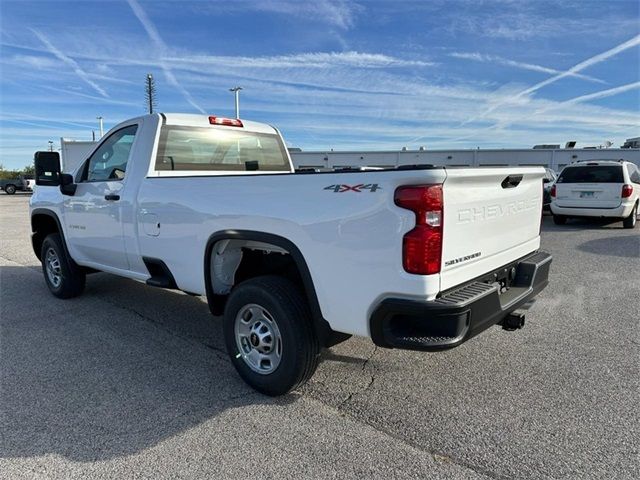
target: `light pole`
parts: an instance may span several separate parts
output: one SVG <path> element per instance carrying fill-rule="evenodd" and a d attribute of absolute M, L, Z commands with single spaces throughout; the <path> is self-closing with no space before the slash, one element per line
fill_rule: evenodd
<path fill-rule="evenodd" d="M 238 120 L 239 118 L 239 91 L 243 89 L 242 87 L 238 86 L 231 88 L 228 90 L 235 93 L 235 116 Z"/>
<path fill-rule="evenodd" d="M 49 151 L 53 152 L 53 141 L 49 140 L 48 142 L 49 146 Z"/>
<path fill-rule="evenodd" d="M 103 129 L 103 117 L 101 116 L 96 117 L 96 118 L 99 122 L 99 126 L 100 138 L 102 138 L 104 134 Z"/>

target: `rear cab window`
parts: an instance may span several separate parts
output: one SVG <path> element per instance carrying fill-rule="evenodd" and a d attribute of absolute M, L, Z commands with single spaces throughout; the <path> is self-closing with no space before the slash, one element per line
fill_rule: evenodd
<path fill-rule="evenodd" d="M 156 172 L 194 172 L 194 174 L 216 174 L 250 172 L 290 172 L 290 164 L 286 149 L 279 135 L 247 131 L 239 129 L 207 127 L 203 128 L 165 125 L 161 130 L 155 165 Z"/>
<path fill-rule="evenodd" d="M 622 165 L 586 165 L 584 166 L 568 167 L 563 170 L 556 183 L 624 183 L 624 177 L 622 169 Z"/>

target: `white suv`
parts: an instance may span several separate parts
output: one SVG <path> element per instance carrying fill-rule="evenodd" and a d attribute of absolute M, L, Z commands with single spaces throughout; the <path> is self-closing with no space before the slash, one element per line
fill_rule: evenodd
<path fill-rule="evenodd" d="M 622 220 L 625 228 L 633 228 L 636 223 L 640 193 L 640 171 L 636 165 L 628 161 L 598 160 L 591 160 L 573 163 L 564 168 L 551 190 L 551 209 L 555 224 L 564 224 L 569 217 L 597 217 L 618 218 Z"/>

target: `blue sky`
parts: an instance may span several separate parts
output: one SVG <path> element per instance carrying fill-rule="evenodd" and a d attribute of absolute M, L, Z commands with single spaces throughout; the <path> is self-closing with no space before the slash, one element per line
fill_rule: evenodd
<path fill-rule="evenodd" d="M 513 0 L 407 1 L 291 0 L 163 1 L 123 0 L 101 1 L 35 1 L 0 0 L 0 161 L 6 169 L 30 164 L 34 150 L 46 149 L 48 140 L 58 141 L 61 136 L 89 140 L 101 114 L 107 129 L 124 119 L 144 113 L 144 80 L 147 72 L 155 74 L 159 111 L 233 115 L 233 97 L 227 88 L 242 85 L 241 117 L 278 125 L 290 145 L 308 149 L 397 149 L 403 146 L 435 148 L 520 147 L 577 140 L 580 145 L 596 145 L 610 139 L 617 146 L 628 137 L 640 135 L 640 2 L 619 0 L 517 1 Z"/>

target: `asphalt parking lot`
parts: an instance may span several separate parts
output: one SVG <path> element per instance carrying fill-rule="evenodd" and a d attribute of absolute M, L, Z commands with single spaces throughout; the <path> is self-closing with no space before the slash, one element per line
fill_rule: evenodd
<path fill-rule="evenodd" d="M 303 390 L 277 400 L 252 392 L 237 376 L 224 352 L 219 318 L 211 317 L 203 300 L 104 274 L 90 275 L 84 296 L 65 302 L 50 296 L 29 243 L 28 195 L 0 196 L 0 478 L 64 478 L 581 478 L 621 479 L 640 478 L 640 388 L 640 228 L 625 231 L 620 223 L 575 221 L 558 228 L 545 216 L 542 234 L 543 248 L 554 255 L 550 285 L 539 297 L 522 331 L 508 333 L 496 327 L 456 349 L 435 354 L 376 349 L 370 341 L 356 337 L 327 351 L 315 376 Z"/>

